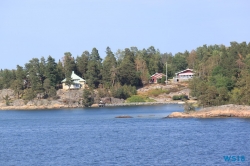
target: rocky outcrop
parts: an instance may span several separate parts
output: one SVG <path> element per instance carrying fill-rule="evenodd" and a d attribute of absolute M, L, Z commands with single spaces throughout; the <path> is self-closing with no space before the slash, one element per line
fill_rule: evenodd
<path fill-rule="evenodd" d="M 14 110 L 33 109 L 48 109 L 67 108 L 74 108 L 83 107 L 82 102 L 83 91 L 81 90 L 69 90 L 71 91 L 61 89 L 57 91 L 57 95 L 58 96 L 53 99 L 43 99 L 43 98 L 42 94 L 38 94 L 41 96 L 38 96 L 34 99 L 28 102 L 21 99 L 16 99 L 15 94 L 14 96 L 14 91 L 9 89 L 2 89 L 4 90 L 0 90 L 0 110 Z M 8 95 L 10 101 L 8 106 L 7 107 L 6 102 L 3 98 Z"/>
<path fill-rule="evenodd" d="M 8 95 L 10 99 L 14 99 L 15 98 L 15 94 L 13 90 L 9 89 L 3 89 L 1 90 L 0 91 L 0 101 L 5 100 L 3 98 L 7 96 Z"/>
<path fill-rule="evenodd" d="M 16 106 L 21 106 L 25 105 L 25 104 L 24 100 L 21 99 L 17 99 L 13 101 L 12 104 L 12 105 L 18 107 Z"/>
<path fill-rule="evenodd" d="M 103 97 L 105 98 L 101 98 L 101 100 L 103 103 L 110 104 L 120 104 L 126 102 L 124 101 L 126 100 L 112 97 Z"/>
<path fill-rule="evenodd" d="M 226 105 L 214 107 L 210 107 L 204 108 L 198 111 L 188 112 L 190 113 L 178 112 L 174 112 L 167 116 L 166 118 L 207 118 L 232 117 L 246 118 L 250 118 L 250 106 L 237 105 L 229 104 L 231 105 Z"/>
<path fill-rule="evenodd" d="M 81 90 L 67 90 L 59 89 L 57 92 L 57 96 L 59 96 L 61 100 L 65 100 L 78 101 L 82 99 L 83 94 L 83 90 L 79 89 Z"/>

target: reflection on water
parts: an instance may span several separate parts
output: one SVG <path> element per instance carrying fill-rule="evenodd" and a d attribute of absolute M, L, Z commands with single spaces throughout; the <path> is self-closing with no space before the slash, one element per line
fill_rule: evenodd
<path fill-rule="evenodd" d="M 250 128 L 250 119 L 244 119 L 227 118 L 219 119 L 162 119 L 173 111 L 184 111 L 181 105 L 158 105 L 156 106 L 142 106 L 99 108 L 79 109 L 46 110 L 26 111 L 0 111 L 0 165 L 89 165 L 195 165 L 226 165 L 230 164 L 237 165 L 246 165 L 250 160 L 250 142 L 249 138 Z M 247 160 L 243 163 L 228 163 L 222 157 L 226 155 L 244 155 Z M 129 115 L 135 117 L 130 119 L 119 119 L 113 118 L 119 115 Z"/>

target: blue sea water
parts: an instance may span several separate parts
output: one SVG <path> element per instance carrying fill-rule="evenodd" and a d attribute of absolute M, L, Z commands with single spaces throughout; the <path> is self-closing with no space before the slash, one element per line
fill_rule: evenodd
<path fill-rule="evenodd" d="M 141 106 L 74 109 L 44 110 L 0 111 L 0 166 L 44 166 L 67 165 L 78 166 L 127 165 L 164 165 L 171 166 L 178 165 L 182 166 L 201 165 L 250 165 L 250 119 L 225 118 L 203 119 L 165 119 L 163 118 L 172 112 L 177 111 L 184 111 L 181 105 L 170 104 L 170 105 Z M 223 156 L 231 156 L 245 156 L 245 161 L 225 161 Z M 119 115 L 129 115 L 134 118 L 129 119 L 120 119 L 114 118 Z"/>

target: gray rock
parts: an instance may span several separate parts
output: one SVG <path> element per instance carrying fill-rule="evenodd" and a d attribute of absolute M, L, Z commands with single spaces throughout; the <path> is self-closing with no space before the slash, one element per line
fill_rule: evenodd
<path fill-rule="evenodd" d="M 111 104 L 111 98 L 109 97 L 103 97 L 105 98 L 101 98 L 101 101 L 104 103 Z"/>
<path fill-rule="evenodd" d="M 120 99 L 111 97 L 111 104 L 118 104 L 126 102 L 123 100 L 125 99 Z"/>
<path fill-rule="evenodd" d="M 119 116 L 114 117 L 116 118 L 134 118 L 132 116 L 126 115 L 121 115 Z"/>
<path fill-rule="evenodd" d="M 12 102 L 13 106 L 21 106 L 25 105 L 24 100 L 20 99 L 17 99 Z"/>
<path fill-rule="evenodd" d="M 5 99 L 2 98 L 5 97 L 8 95 L 10 99 L 14 99 L 15 98 L 15 94 L 13 90 L 9 89 L 4 89 L 0 90 L 0 101 Z"/>

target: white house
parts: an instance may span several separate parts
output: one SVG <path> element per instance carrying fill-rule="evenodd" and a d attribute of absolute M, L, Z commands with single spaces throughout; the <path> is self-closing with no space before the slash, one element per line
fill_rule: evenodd
<path fill-rule="evenodd" d="M 70 88 L 69 87 L 69 86 L 65 84 L 66 80 L 66 78 L 62 81 L 61 81 L 63 85 L 63 89 L 78 89 L 84 89 L 86 85 L 86 81 L 74 73 L 74 71 L 72 71 L 71 78 L 73 81 L 73 83 L 70 87 Z"/>
<path fill-rule="evenodd" d="M 189 69 L 188 67 L 188 69 L 181 71 L 177 73 L 175 73 L 176 76 L 172 79 L 176 82 L 187 81 L 192 78 L 193 78 L 194 73 L 193 69 Z"/>

